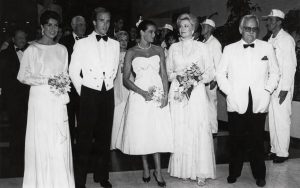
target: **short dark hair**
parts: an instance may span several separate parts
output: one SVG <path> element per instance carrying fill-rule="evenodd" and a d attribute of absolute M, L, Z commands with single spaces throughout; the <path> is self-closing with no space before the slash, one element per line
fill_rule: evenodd
<path fill-rule="evenodd" d="M 156 28 L 156 25 L 153 21 L 149 20 L 144 20 L 138 25 L 137 30 L 137 32 L 140 39 L 140 31 L 146 31 L 147 30 L 149 26 L 155 26 Z"/>
<path fill-rule="evenodd" d="M 49 19 L 53 19 L 57 21 L 59 25 L 60 23 L 60 17 L 58 13 L 54 11 L 47 10 L 46 12 L 45 10 L 44 14 L 43 12 L 40 18 L 40 24 L 43 25 L 47 24 L 49 20 Z"/>
<path fill-rule="evenodd" d="M 177 33 L 173 31 L 172 31 L 168 33 L 167 33 L 165 37 L 165 41 L 166 41 L 172 38 L 177 42 L 179 41 L 179 37 L 178 33 Z"/>
<path fill-rule="evenodd" d="M 101 7 L 98 7 L 94 9 L 92 15 L 92 21 L 96 21 L 97 19 L 97 15 L 100 13 L 108 13 L 111 17 L 111 14 L 109 10 L 105 8 Z"/>

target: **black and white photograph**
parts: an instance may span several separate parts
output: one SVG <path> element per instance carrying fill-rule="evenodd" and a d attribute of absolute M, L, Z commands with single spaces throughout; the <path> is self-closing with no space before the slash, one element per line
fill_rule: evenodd
<path fill-rule="evenodd" d="M 300 188 L 300 0 L 294 0 L 5 0 L 0 0 L 0 188 L 177 188 L 254 188 L 258 187 L 275 188 Z"/>

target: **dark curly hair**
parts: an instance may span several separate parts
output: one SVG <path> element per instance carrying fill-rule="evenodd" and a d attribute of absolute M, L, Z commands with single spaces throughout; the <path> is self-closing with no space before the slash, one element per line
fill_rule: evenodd
<path fill-rule="evenodd" d="M 49 20 L 49 19 L 53 19 L 57 21 L 59 25 L 60 23 L 60 17 L 58 13 L 54 11 L 47 10 L 46 12 L 45 10 L 44 14 L 43 12 L 40 18 L 40 24 L 43 25 L 47 24 Z"/>

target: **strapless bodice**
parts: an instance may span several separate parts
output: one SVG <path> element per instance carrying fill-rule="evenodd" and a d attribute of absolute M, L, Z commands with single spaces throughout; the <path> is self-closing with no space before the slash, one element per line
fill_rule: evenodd
<path fill-rule="evenodd" d="M 158 74 L 159 72 L 160 66 L 159 61 L 160 63 L 160 57 L 157 55 L 153 55 L 155 56 L 147 57 L 137 57 L 133 59 L 132 63 L 133 69 L 136 74 L 137 78 L 138 77 L 142 76 L 148 73 L 154 73 Z"/>

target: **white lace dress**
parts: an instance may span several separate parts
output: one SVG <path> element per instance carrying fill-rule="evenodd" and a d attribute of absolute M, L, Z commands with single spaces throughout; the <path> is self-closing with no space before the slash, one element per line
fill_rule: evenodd
<path fill-rule="evenodd" d="M 66 48 L 60 44 L 50 45 L 44 45 L 34 42 L 25 51 L 20 65 L 20 69 L 18 75 L 18 79 L 22 82 L 31 86 L 28 107 L 28 114 L 26 135 L 25 148 L 25 169 L 23 181 L 23 188 L 75 188 L 74 184 L 73 165 L 69 129 L 66 104 L 70 101 L 67 94 L 58 96 L 54 95 L 47 84 L 49 76 L 67 71 L 68 61 L 68 57 Z"/>
<path fill-rule="evenodd" d="M 175 43 L 170 47 L 167 62 L 167 70 L 169 79 L 172 83 L 170 89 L 169 96 L 172 124 L 174 131 L 174 152 L 171 156 L 169 163 L 168 171 L 171 176 L 182 178 L 188 178 L 195 180 L 197 177 L 202 178 L 215 178 L 215 158 L 211 128 L 209 124 L 208 113 L 208 100 L 204 83 L 208 82 L 212 79 L 211 66 L 211 61 L 207 47 L 203 43 L 192 40 L 188 40 Z M 192 63 L 196 63 L 201 69 L 203 73 L 203 79 L 193 90 L 188 101 L 185 97 L 181 102 L 175 99 L 176 91 L 179 86 L 176 76 L 182 73 L 185 68 L 190 66 Z"/>

